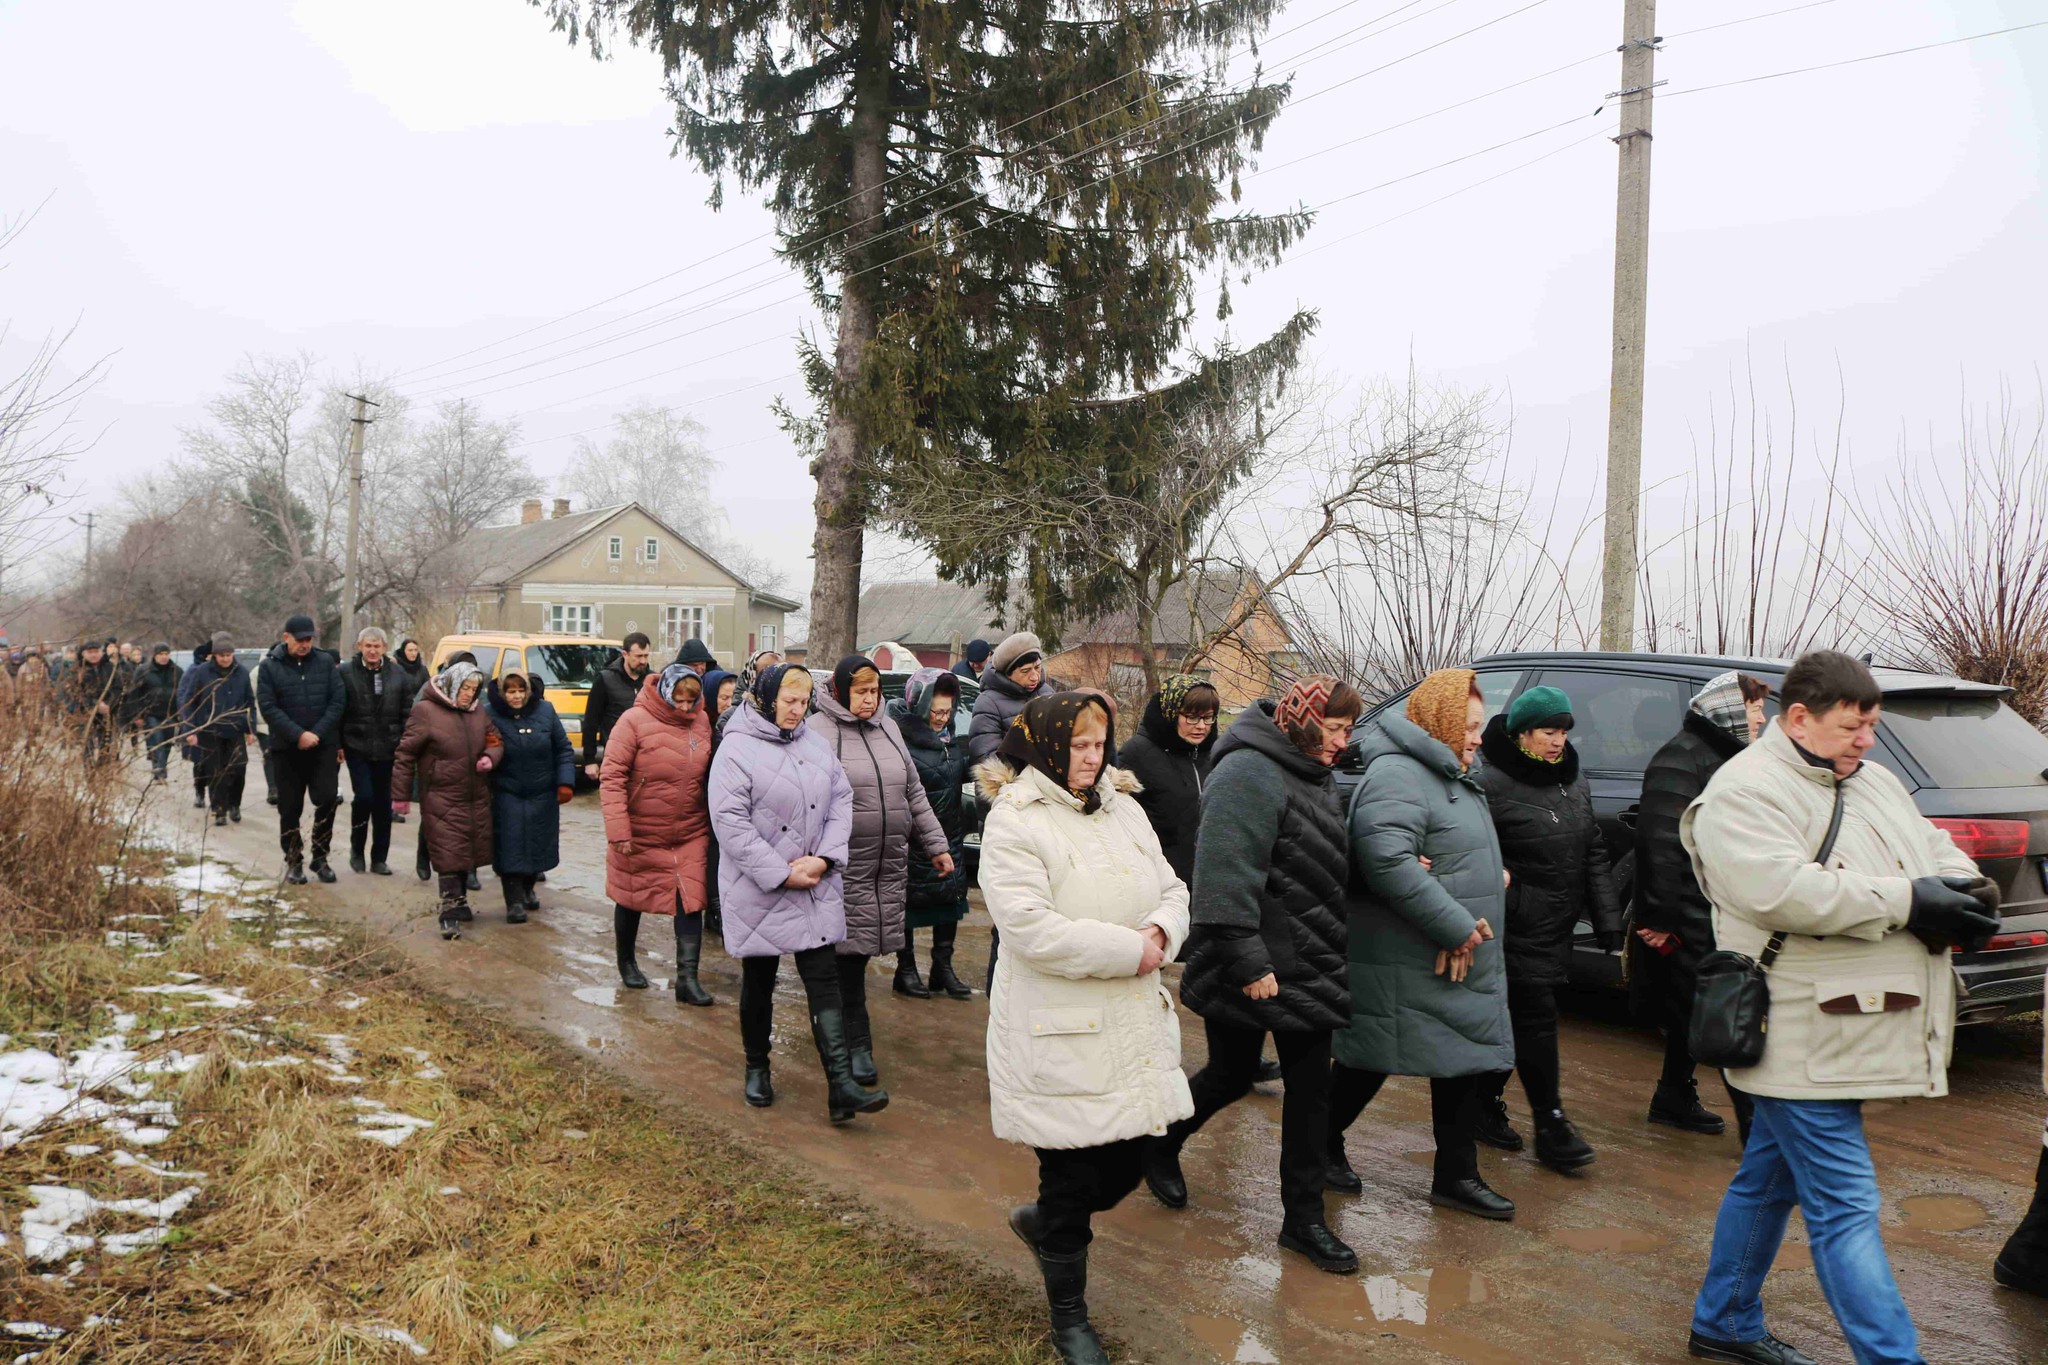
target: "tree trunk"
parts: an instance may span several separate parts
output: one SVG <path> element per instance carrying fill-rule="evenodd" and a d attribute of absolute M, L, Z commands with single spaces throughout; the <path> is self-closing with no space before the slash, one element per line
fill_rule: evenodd
<path fill-rule="evenodd" d="M 1147 695 L 1147 699 L 1160 689 L 1159 670 L 1154 643 L 1156 624 L 1154 605 L 1147 593 L 1141 590 L 1136 605 L 1136 630 Z"/>
<path fill-rule="evenodd" d="M 846 237 L 831 397 L 826 418 L 822 453 L 813 461 L 815 526 L 808 658 L 828 666 L 858 647 L 857 632 L 867 498 L 861 469 L 865 432 L 856 395 L 868 350 L 878 331 L 875 278 L 858 272 L 870 262 L 864 247 L 880 226 L 884 199 L 890 61 L 892 57 L 893 11 L 883 0 L 870 0 L 866 10 L 851 126 L 851 166 Z"/>

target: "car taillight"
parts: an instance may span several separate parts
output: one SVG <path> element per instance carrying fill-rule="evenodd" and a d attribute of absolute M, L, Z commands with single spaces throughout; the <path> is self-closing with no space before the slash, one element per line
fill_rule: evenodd
<path fill-rule="evenodd" d="M 1936 818 L 1930 822 L 1949 833 L 1960 850 L 1980 862 L 1989 859 L 2023 857 L 2027 851 L 2030 829 L 2028 822 L 2023 820 Z"/>
<path fill-rule="evenodd" d="M 2011 949 L 2048 946 L 2048 932 L 2037 931 L 1995 935 L 1987 945 L 1987 950 L 1992 951 Z"/>

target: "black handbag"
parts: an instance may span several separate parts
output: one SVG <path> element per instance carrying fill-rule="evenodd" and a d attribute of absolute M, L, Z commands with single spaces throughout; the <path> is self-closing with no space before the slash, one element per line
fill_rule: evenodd
<path fill-rule="evenodd" d="M 1723 1069 L 1752 1067 L 1761 1060 L 1765 1046 L 1770 1000 L 1767 972 L 1785 946 L 1787 932 L 1773 932 L 1759 959 L 1728 950 L 1717 950 L 1704 957 L 1697 971 L 1697 985 L 1689 1027 L 1688 1048 L 1696 1062 Z M 1824 866 L 1836 843 L 1843 816 L 1843 790 L 1838 781 L 1828 830 L 1814 861 Z"/>

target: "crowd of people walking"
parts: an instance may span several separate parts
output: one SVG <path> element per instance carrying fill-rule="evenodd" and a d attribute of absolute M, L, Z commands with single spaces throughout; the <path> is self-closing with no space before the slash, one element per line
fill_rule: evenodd
<path fill-rule="evenodd" d="M 739 964 L 745 1103 L 773 1106 L 772 993 L 783 958 L 795 960 L 834 1125 L 888 1106 L 867 1003 L 870 963 L 893 957 L 896 994 L 971 1000 L 953 955 L 975 883 L 991 920 L 986 1063 L 994 1135 L 1034 1149 L 1039 1193 L 1008 1220 L 1042 1271 L 1055 1347 L 1065 1362 L 1106 1362 L 1086 1305 L 1092 1220 L 1142 1186 L 1170 1210 L 1202 1197 L 1181 1164 L 1207 1123 L 1265 1078 L 1281 1082 L 1278 1245 L 1338 1274 L 1360 1261 L 1330 1227 L 1325 1198 L 1365 1188 L 1344 1139 L 1392 1078 L 1427 1078 L 1435 1149 L 1429 1203 L 1489 1220 L 1513 1219 L 1516 1205 L 1481 1174 L 1481 1144 L 1577 1174 L 1598 1158 L 1568 1116 L 1557 1002 L 1581 919 L 1603 952 L 1627 954 L 1632 994 L 1667 1039 L 1646 1121 L 1709 1136 L 1725 1128 L 1697 1090 L 1699 1019 L 1726 997 L 1703 982 L 1768 971 L 1768 1045 L 1722 1070 L 1745 1155 L 1723 1201 L 1687 1344 L 1696 1358 L 1770 1365 L 1810 1360 L 1767 1330 L 1760 1291 L 1794 1206 L 1803 1209 L 1820 1285 L 1860 1365 L 1923 1360 L 1886 1256 L 1861 1101 L 1944 1094 L 1956 999 L 1948 951 L 1982 947 L 1999 928 L 1998 890 L 1885 768 L 1868 762 L 1883 695 L 1863 663 L 1825 651 L 1796 660 L 1776 687 L 1734 671 L 1707 682 L 1644 774 L 1632 904 L 1622 904 L 1576 748 L 1573 698 L 1553 686 L 1530 687 L 1490 717 L 1473 671 L 1444 668 L 1374 715 L 1348 682 L 1312 675 L 1224 720 L 1217 687 L 1195 676 L 1167 677 L 1118 753 L 1114 701 L 1053 682 L 1036 635 L 974 643 L 954 669 L 921 668 L 887 701 L 879 668 L 854 654 L 823 675 L 764 651 L 731 674 L 695 639 L 663 668 L 637 633 L 592 685 L 577 753 L 539 678 L 515 668 L 491 679 L 460 651 L 429 677 L 417 643 L 365 628 L 346 664 L 315 645 L 313 621 L 296 616 L 252 675 L 218 634 L 180 665 L 165 642 L 128 660 L 116 642 L 86 641 L 54 668 L 35 651 L 11 663 L 0 700 L 19 716 L 70 717 L 95 765 L 134 742 L 162 782 L 175 747 L 194 759 L 196 799 L 219 825 L 239 820 L 249 752 L 264 731 L 286 881 L 329 881 L 340 769 L 351 776 L 350 869 L 387 877 L 392 825 L 420 807 L 420 875 L 437 874 L 440 933 L 461 936 L 481 867 L 495 870 L 511 925 L 539 907 L 536 886 L 560 860 L 560 814 L 582 776 L 599 786 L 620 983 L 646 989 L 635 951 L 645 915 L 672 921 L 680 1005 L 716 1006 L 699 975 L 707 930 Z M 1998 1260 L 2000 1281 L 2048 1295 L 2048 1155 L 2033 1208 Z M 1167 964 L 1180 961 L 1179 1003 L 1203 1022 L 1207 1061 L 1188 1076 Z M 1534 1119 L 1527 1145 L 1504 1104 L 1515 1075 Z M 973 872 L 966 839 L 977 803 L 986 813 Z M 920 972 L 914 934 L 930 931 L 929 972 Z"/>

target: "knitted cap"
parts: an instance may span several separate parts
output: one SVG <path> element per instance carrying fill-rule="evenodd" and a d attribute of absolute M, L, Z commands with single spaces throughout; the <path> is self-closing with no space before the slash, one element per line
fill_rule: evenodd
<path fill-rule="evenodd" d="M 1530 688 L 1517 697 L 1508 709 L 1505 724 L 1509 734 L 1522 734 L 1534 729 L 1553 728 L 1571 730 L 1575 723 L 1569 697 L 1560 689 L 1547 685 Z"/>

